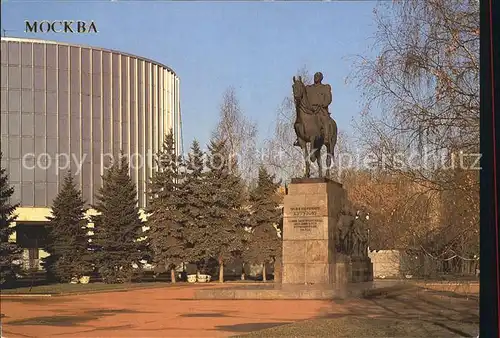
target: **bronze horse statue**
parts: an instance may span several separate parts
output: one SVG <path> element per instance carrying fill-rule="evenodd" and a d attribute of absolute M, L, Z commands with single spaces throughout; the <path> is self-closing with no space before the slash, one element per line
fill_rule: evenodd
<path fill-rule="evenodd" d="M 308 99 L 305 85 L 300 76 L 297 78 L 293 76 L 293 83 L 292 87 L 296 110 L 296 120 L 294 124 L 295 133 L 298 139 L 295 145 L 299 146 L 304 154 L 305 164 L 305 173 L 304 177 L 310 177 L 310 161 L 317 162 L 318 167 L 319 177 L 322 177 L 321 149 L 325 144 L 327 151 L 326 168 L 326 177 L 330 175 L 331 162 L 334 155 L 334 150 L 337 140 L 337 124 L 330 116 L 320 116 L 314 113 L 313 108 Z M 311 152 L 309 155 L 308 142 L 311 147 Z"/>

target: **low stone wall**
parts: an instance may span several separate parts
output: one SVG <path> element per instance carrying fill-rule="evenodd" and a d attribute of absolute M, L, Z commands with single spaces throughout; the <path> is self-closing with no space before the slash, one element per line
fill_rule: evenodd
<path fill-rule="evenodd" d="M 398 281 L 378 281 L 374 282 L 350 283 L 340 285 L 336 283 L 331 285 L 321 285 L 277 284 L 265 283 L 227 286 L 221 287 L 209 287 L 200 289 L 195 292 L 195 299 L 234 299 L 242 300 L 246 299 L 267 300 L 275 299 L 312 300 L 321 300 L 342 299 L 364 297 L 379 293 L 389 292 L 403 288 L 411 287 L 411 284 L 405 283 Z"/>
<path fill-rule="evenodd" d="M 375 251 L 370 251 L 368 255 L 373 265 L 373 274 L 374 278 L 382 278 L 401 277 L 401 265 L 402 255 L 401 251 L 397 250 L 381 250 Z"/>
<path fill-rule="evenodd" d="M 360 297 L 366 289 L 371 289 L 372 283 L 356 283 L 353 288 L 346 285 L 297 285 L 293 284 L 273 285 L 258 285 L 236 286 L 224 288 L 210 288 L 197 290 L 195 294 L 195 299 L 216 299 L 249 300 L 320 300 L 343 299 L 350 297 Z"/>

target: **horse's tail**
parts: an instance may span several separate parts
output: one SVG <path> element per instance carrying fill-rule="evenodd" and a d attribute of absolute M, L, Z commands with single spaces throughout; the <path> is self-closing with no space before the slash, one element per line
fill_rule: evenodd
<path fill-rule="evenodd" d="M 329 125 L 330 130 L 329 131 L 329 137 L 328 141 L 331 148 L 333 150 L 337 142 L 338 130 L 337 125 L 334 119 L 331 119 L 331 121 Z"/>

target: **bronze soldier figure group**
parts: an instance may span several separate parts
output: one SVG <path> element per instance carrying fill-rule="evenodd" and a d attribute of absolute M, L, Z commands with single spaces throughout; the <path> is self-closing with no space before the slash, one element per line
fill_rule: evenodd
<path fill-rule="evenodd" d="M 350 205 L 346 204 L 341 212 L 337 226 L 336 240 L 335 241 L 337 248 L 337 252 L 353 257 L 358 257 L 363 258 L 368 256 L 368 229 L 366 224 L 367 214 L 354 208 Z"/>

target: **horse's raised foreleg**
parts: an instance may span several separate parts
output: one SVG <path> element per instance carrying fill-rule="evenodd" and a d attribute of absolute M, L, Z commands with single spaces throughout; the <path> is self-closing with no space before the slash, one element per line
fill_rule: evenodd
<path fill-rule="evenodd" d="M 303 124 L 299 122 L 295 122 L 294 124 L 294 128 L 297 138 L 294 143 L 293 145 L 296 146 L 302 147 L 300 140 L 300 139 L 304 137 L 304 128 Z"/>

